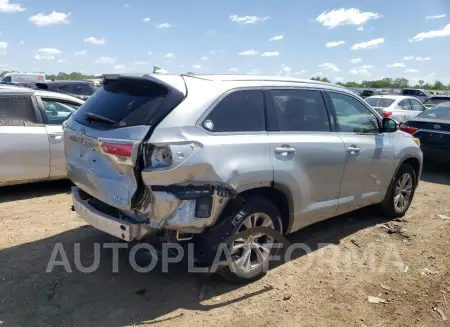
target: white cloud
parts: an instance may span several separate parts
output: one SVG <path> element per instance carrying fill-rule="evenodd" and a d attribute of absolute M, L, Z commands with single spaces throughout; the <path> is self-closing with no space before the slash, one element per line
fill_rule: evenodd
<path fill-rule="evenodd" d="M 418 69 L 407 69 L 406 68 L 405 73 L 417 73 L 418 71 Z"/>
<path fill-rule="evenodd" d="M 289 76 L 291 74 L 292 68 L 287 66 L 283 64 L 281 65 L 282 69 L 275 75 L 280 76 Z"/>
<path fill-rule="evenodd" d="M 339 26 L 348 25 L 364 25 L 367 21 L 381 18 L 382 16 L 380 14 L 372 12 L 361 12 L 359 9 L 353 8 L 348 9 L 342 8 L 338 9 L 335 9 L 328 12 L 324 12 L 316 18 L 316 21 L 320 23 L 325 27 L 331 29 L 335 28 Z"/>
<path fill-rule="evenodd" d="M 147 17 L 143 19 L 143 22 L 146 23 L 151 21 L 152 20 L 148 17 Z"/>
<path fill-rule="evenodd" d="M 169 23 L 160 23 L 162 24 L 158 24 L 155 26 L 159 29 L 166 29 L 171 27 L 172 25 Z"/>
<path fill-rule="evenodd" d="M 335 47 L 342 45 L 346 44 L 345 43 L 345 41 L 341 41 L 343 40 L 339 41 L 329 42 L 324 45 L 328 48 Z"/>
<path fill-rule="evenodd" d="M 207 56 L 203 56 L 202 55 L 201 60 L 205 61 L 209 59 Z"/>
<path fill-rule="evenodd" d="M 166 56 L 163 57 L 168 58 L 173 58 L 174 56 L 174 54 L 170 52 L 164 55 Z"/>
<path fill-rule="evenodd" d="M 74 55 L 77 56 L 85 56 L 87 54 L 87 50 L 80 50 L 82 51 L 78 51 L 74 52 Z"/>
<path fill-rule="evenodd" d="M 152 55 L 152 52 L 150 51 L 149 50 L 148 55 Z"/>
<path fill-rule="evenodd" d="M 255 68 L 253 68 L 253 69 L 245 74 L 250 75 L 259 75 L 260 73 L 259 69 Z"/>
<path fill-rule="evenodd" d="M 211 55 L 213 55 L 217 52 L 215 50 L 211 50 L 209 53 Z"/>
<path fill-rule="evenodd" d="M 63 63 L 67 61 L 64 59 L 58 59 L 57 62 L 59 63 Z"/>
<path fill-rule="evenodd" d="M 8 46 L 8 43 L 4 42 L 0 42 L 0 50 L 6 50 Z"/>
<path fill-rule="evenodd" d="M 227 71 L 232 72 L 236 72 L 239 70 L 236 68 L 231 68 Z"/>
<path fill-rule="evenodd" d="M 104 56 L 100 57 L 96 60 L 97 65 L 98 64 L 114 64 L 116 60 L 116 58 L 115 58 Z"/>
<path fill-rule="evenodd" d="M 327 70 L 331 70 L 335 72 L 340 71 L 340 70 L 335 64 L 329 63 L 324 63 L 318 66 L 319 67 L 323 68 Z"/>
<path fill-rule="evenodd" d="M 388 64 L 387 67 L 390 68 L 401 68 L 399 67 L 403 68 L 407 66 L 402 62 L 397 62 L 399 63 Z"/>
<path fill-rule="evenodd" d="M 292 74 L 294 75 L 301 75 L 308 72 L 308 70 L 301 70 L 299 71 Z"/>
<path fill-rule="evenodd" d="M 148 65 L 148 62 L 146 61 L 137 61 L 133 63 L 134 65 L 139 66 L 143 66 Z"/>
<path fill-rule="evenodd" d="M 365 27 L 361 26 L 357 28 L 357 31 L 362 31 L 365 29 L 363 28 Z"/>
<path fill-rule="evenodd" d="M 206 34 L 212 35 L 216 33 L 218 31 L 215 29 L 210 29 L 206 31 Z"/>
<path fill-rule="evenodd" d="M 191 68 L 196 69 L 202 69 L 201 65 L 197 64 L 195 64 L 191 66 L 193 67 Z"/>
<path fill-rule="evenodd" d="M 71 13 L 67 13 L 52 11 L 51 13 L 47 15 L 43 13 L 39 13 L 35 15 L 28 18 L 28 21 L 40 27 L 45 26 L 63 24 L 69 24 L 69 18 L 71 15 Z"/>
<path fill-rule="evenodd" d="M 359 43 L 352 45 L 351 49 L 353 50 L 366 49 L 370 49 L 377 48 L 379 45 L 384 43 L 385 39 L 383 38 L 379 38 L 375 39 L 364 42 Z"/>
<path fill-rule="evenodd" d="M 23 45 L 25 43 L 22 39 L 19 43 L 21 45 Z"/>
<path fill-rule="evenodd" d="M 8 66 L 8 64 L 0 64 L 0 68 L 7 68 Z"/>
<path fill-rule="evenodd" d="M 125 4 L 124 5 L 125 8 L 129 8 L 131 6 L 127 3 Z"/>
<path fill-rule="evenodd" d="M 270 18 L 269 16 L 262 17 L 254 16 L 246 16 L 230 15 L 229 17 L 231 21 L 236 23 L 243 24 L 253 24 L 266 21 L 266 20 Z"/>
<path fill-rule="evenodd" d="M 316 72 L 316 73 L 312 75 L 314 76 L 321 76 L 325 75 L 321 72 Z"/>
<path fill-rule="evenodd" d="M 358 68 L 361 69 L 369 69 L 374 67 L 371 65 L 364 65 Z"/>
<path fill-rule="evenodd" d="M 279 52 L 264 52 L 260 55 L 264 57 L 268 57 L 279 56 Z"/>
<path fill-rule="evenodd" d="M 430 20 L 438 19 L 446 17 L 446 14 L 439 14 L 441 15 L 427 16 L 424 18 Z"/>
<path fill-rule="evenodd" d="M 416 61 L 427 61 L 431 60 L 431 57 L 416 57 L 416 59 L 415 57 Z"/>
<path fill-rule="evenodd" d="M 414 58 L 414 56 L 410 55 L 408 56 L 406 56 L 402 58 L 402 60 L 409 61 L 409 60 L 413 60 Z"/>
<path fill-rule="evenodd" d="M 253 50 L 244 50 L 246 51 L 239 52 L 238 55 L 243 56 L 250 56 L 257 55 L 261 52 Z"/>
<path fill-rule="evenodd" d="M 123 65 L 116 65 L 112 68 L 117 69 L 124 69 L 127 67 Z"/>
<path fill-rule="evenodd" d="M 0 12 L 5 13 L 10 13 L 21 12 L 25 10 L 25 8 L 19 3 L 11 3 L 10 0 L 0 0 Z"/>
<path fill-rule="evenodd" d="M 89 37 L 84 39 L 84 42 L 87 43 L 95 45 L 104 45 L 106 42 L 105 38 L 98 38 L 91 36 Z"/>
<path fill-rule="evenodd" d="M 62 53 L 60 50 L 52 48 L 41 48 L 43 49 L 39 49 L 34 57 L 38 60 L 51 60 L 55 59 L 56 56 Z"/>
<path fill-rule="evenodd" d="M 355 59 L 351 59 L 350 62 L 354 64 L 357 64 L 363 61 L 361 58 L 353 58 Z"/>
<path fill-rule="evenodd" d="M 333 79 L 337 82 L 340 82 L 344 80 L 342 77 L 336 77 Z"/>
<path fill-rule="evenodd" d="M 276 41 L 281 40 L 285 37 L 282 35 L 283 34 L 279 35 L 273 37 L 268 40 L 270 41 Z"/>
<path fill-rule="evenodd" d="M 370 75 L 369 71 L 366 69 L 352 69 L 351 71 L 350 69 L 350 73 L 356 75 Z"/>
<path fill-rule="evenodd" d="M 410 42 L 419 41 L 430 38 L 442 37 L 446 37 L 450 36 L 450 24 L 447 24 L 443 29 L 439 30 L 435 30 L 427 32 L 423 32 L 419 33 L 410 40 Z"/>

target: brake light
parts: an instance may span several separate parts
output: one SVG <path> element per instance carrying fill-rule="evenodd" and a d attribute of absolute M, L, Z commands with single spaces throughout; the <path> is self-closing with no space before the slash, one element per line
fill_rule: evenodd
<path fill-rule="evenodd" d="M 418 130 L 418 128 L 412 127 L 404 124 L 400 124 L 399 128 L 400 130 L 408 133 L 412 135 Z"/>
<path fill-rule="evenodd" d="M 390 118 L 388 117 L 392 116 L 393 113 L 391 112 L 385 112 L 383 115 L 384 118 Z"/>
<path fill-rule="evenodd" d="M 128 144 L 124 144 L 106 143 L 102 143 L 101 146 L 103 152 L 109 154 L 117 156 L 126 157 L 131 157 L 133 146 L 134 145 Z"/>

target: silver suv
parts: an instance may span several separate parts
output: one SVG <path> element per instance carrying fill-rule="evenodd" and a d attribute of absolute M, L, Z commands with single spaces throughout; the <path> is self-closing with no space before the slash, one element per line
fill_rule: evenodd
<path fill-rule="evenodd" d="M 168 235 L 181 242 L 194 242 L 197 263 L 208 264 L 214 251 L 222 241 L 229 245 L 233 267 L 220 270 L 223 275 L 237 281 L 251 280 L 262 275 L 270 253 L 274 250 L 274 234 L 259 231 L 226 243 L 236 234 L 260 227 L 285 235 L 322 220 L 376 203 L 391 217 L 404 215 L 412 201 L 422 171 L 422 155 L 418 140 L 398 129 L 397 122 L 388 118 L 382 118 L 360 98 L 346 88 L 316 81 L 274 77 L 186 75 L 141 75 L 105 75 L 104 84 L 65 124 L 64 133 L 68 175 L 75 185 L 72 190 L 74 210 L 94 227 L 126 241 L 139 241 L 154 233 Z"/>

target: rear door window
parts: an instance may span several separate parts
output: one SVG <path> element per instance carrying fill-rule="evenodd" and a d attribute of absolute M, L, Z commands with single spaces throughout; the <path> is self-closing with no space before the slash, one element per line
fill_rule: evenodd
<path fill-rule="evenodd" d="M 67 92 L 70 93 L 78 95 L 88 95 L 86 96 L 92 95 L 93 91 L 89 84 L 85 83 L 81 83 L 77 84 L 72 84 L 68 85 Z"/>
<path fill-rule="evenodd" d="M 79 108 L 79 104 L 65 102 L 55 99 L 42 99 L 42 103 L 43 103 L 46 116 L 48 121 L 47 124 L 52 125 L 61 125 L 75 110 Z"/>
<path fill-rule="evenodd" d="M 281 131 L 315 132 L 330 132 L 330 124 L 326 108 L 320 91 L 314 90 L 272 90 L 273 103 L 276 110 Z"/>
<path fill-rule="evenodd" d="M 212 110 L 205 119 L 202 124 L 205 129 L 214 132 L 248 132 L 265 131 L 265 121 L 263 95 L 262 90 L 239 90 L 226 95 Z"/>
<path fill-rule="evenodd" d="M 415 99 L 409 99 L 410 103 L 411 101 L 412 110 L 415 111 L 421 111 L 425 110 L 425 108 L 421 102 Z"/>
<path fill-rule="evenodd" d="M 115 80 L 111 80 L 105 81 L 105 85 L 96 91 L 74 115 L 74 119 L 81 124 L 95 126 L 101 128 L 116 128 L 140 125 L 152 125 L 176 106 L 183 101 L 184 97 L 181 93 L 171 92 L 165 87 L 149 80 L 145 80 L 129 78 L 122 78 Z"/>
<path fill-rule="evenodd" d="M 404 99 L 406 100 L 403 100 L 398 104 L 401 109 L 404 110 L 412 110 L 411 104 L 410 103 L 408 99 Z"/>
<path fill-rule="evenodd" d="M 0 126 L 25 126 L 34 124 L 38 123 L 38 119 L 36 113 L 35 107 L 34 106 L 30 95 L 0 95 Z"/>

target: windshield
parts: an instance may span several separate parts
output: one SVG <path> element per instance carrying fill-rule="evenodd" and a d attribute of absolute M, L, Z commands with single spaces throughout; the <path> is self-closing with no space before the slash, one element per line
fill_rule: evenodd
<path fill-rule="evenodd" d="M 375 98 L 367 98 L 365 99 L 368 104 L 373 107 L 381 107 L 385 108 L 390 106 L 395 100 L 391 99 L 377 97 Z"/>
<path fill-rule="evenodd" d="M 446 106 L 448 107 L 438 107 L 434 109 L 430 109 L 423 112 L 416 117 L 424 118 L 441 119 L 446 120 L 450 120 L 450 106 Z"/>

